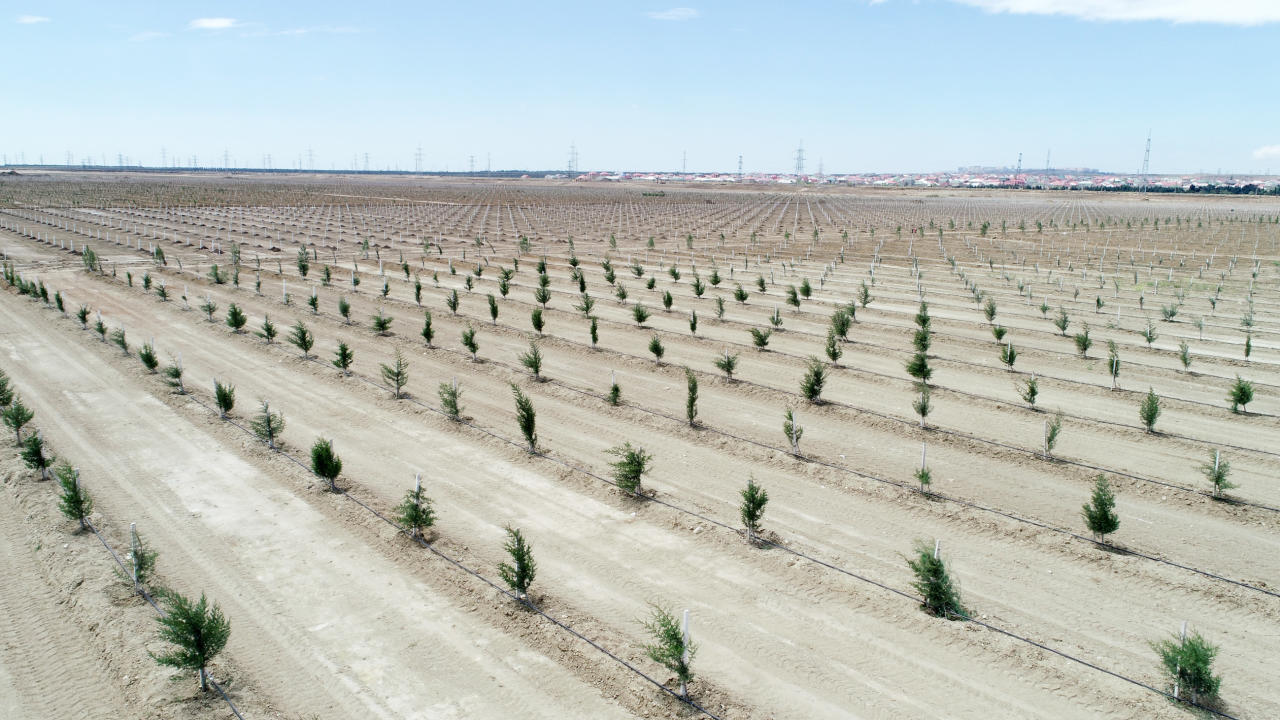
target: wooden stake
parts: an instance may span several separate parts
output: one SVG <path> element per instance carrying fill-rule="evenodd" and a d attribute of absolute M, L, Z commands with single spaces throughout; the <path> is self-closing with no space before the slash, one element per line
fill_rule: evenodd
<path fill-rule="evenodd" d="M 683 613 L 683 632 L 682 630 L 683 645 L 682 662 L 687 666 L 690 660 L 689 649 L 689 624 L 690 612 L 686 608 Z M 682 681 L 681 686 L 681 694 L 684 698 L 688 699 L 688 693 L 686 684 Z"/>

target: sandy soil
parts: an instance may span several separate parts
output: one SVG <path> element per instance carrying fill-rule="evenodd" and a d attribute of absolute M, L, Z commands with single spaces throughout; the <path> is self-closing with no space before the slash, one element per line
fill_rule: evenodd
<path fill-rule="evenodd" d="M 817 279 L 830 256 L 793 268 L 762 296 L 754 290 L 755 267 L 695 298 L 687 259 L 676 283 L 643 248 L 614 252 L 617 275 L 654 315 L 639 329 L 599 275 L 604 242 L 577 244 L 600 322 L 600 348 L 590 348 L 565 252 L 547 261 L 554 291 L 541 344 L 550 382 L 533 383 L 516 359 L 529 346 L 535 256 L 525 257 L 493 324 L 483 295 L 495 292 L 492 268 L 467 292 L 460 252 L 423 256 L 424 304 L 433 311 L 437 348 L 424 347 L 411 287 L 397 272 L 383 301 L 375 263 L 362 262 L 359 290 L 321 287 L 318 316 L 298 301 L 311 284 L 282 262 L 295 304 L 282 305 L 273 261 L 258 296 L 246 272 L 239 288 L 207 282 L 208 253 L 166 240 L 167 268 L 145 263 L 146 248 L 102 247 L 118 267 L 117 277 L 88 275 L 61 249 L 6 233 L 3 247 L 17 263 L 138 342 L 153 337 L 161 356 L 181 353 L 192 397 L 177 397 L 136 361 L 38 303 L 6 293 L 5 365 L 57 452 L 74 458 L 96 494 L 108 532 L 135 520 L 161 552 L 165 582 L 217 598 L 237 627 L 224 661 L 243 700 L 296 716 L 474 717 L 680 714 L 680 710 L 623 667 L 517 609 L 491 590 L 419 551 L 352 503 L 323 492 L 308 473 L 209 413 L 212 378 L 236 384 L 238 422 L 263 398 L 287 417 L 286 452 L 300 459 L 315 436 L 334 437 L 352 493 L 383 512 L 396 504 L 420 471 L 440 514 L 438 547 L 489 576 L 500 559 L 503 525 L 519 525 L 533 541 L 540 566 L 537 597 L 544 607 L 661 681 L 668 677 L 643 656 L 641 618 L 649 601 L 692 610 L 699 649 L 695 693 L 726 717 L 1180 717 L 1183 712 L 1151 692 L 978 626 L 932 619 L 906 599 L 841 571 L 911 594 L 904 556 L 915 539 L 939 539 L 977 618 L 1110 670 L 1162 688 L 1148 643 L 1187 621 L 1221 645 L 1228 711 L 1243 717 L 1275 716 L 1273 639 L 1280 628 L 1278 506 L 1276 437 L 1280 360 L 1273 330 L 1274 289 L 1258 296 L 1254 354 L 1246 365 L 1232 349 L 1234 315 L 1206 324 L 1204 346 L 1187 322 L 1164 324 L 1154 351 L 1133 333 L 1146 319 L 1128 291 L 1094 323 L 1081 294 L 1072 316 L 1096 326 L 1089 360 L 998 277 L 985 280 L 1022 355 L 1015 374 L 1002 368 L 982 313 L 939 257 L 931 258 L 924 277 L 934 321 L 935 409 L 923 431 L 909 408 L 914 389 L 903 371 L 917 294 L 905 247 L 885 243 L 874 292 L 817 407 L 796 395 L 805 356 L 821 354 L 829 312 L 852 299 L 861 278 L 850 256 L 798 311 L 782 304 L 784 284 Z M 1078 512 L 1099 469 L 1114 475 L 1123 520 L 1116 544 L 1203 572 L 1098 548 L 1084 539 Z M 736 494 L 749 476 L 765 484 L 772 499 L 765 524 L 774 538 L 840 569 L 750 546 L 709 519 L 736 527 Z M 671 508 L 636 502 L 604 484 L 608 448 L 629 440 L 644 445 L 657 460 L 645 483 Z M 268 313 L 282 333 L 297 320 L 314 329 L 320 361 L 303 361 L 294 347 L 231 333 L 219 319 L 232 301 L 245 310 L 253 330 Z M 1041 378 L 1042 406 L 1068 414 L 1057 462 L 1037 457 L 1044 413 L 1023 406 L 1012 386 L 1032 370 Z M 1212 501 L 1197 468 L 1212 446 L 1230 456 L 1242 505 Z M 512 381 L 530 394 L 538 410 L 541 457 L 520 450 L 509 397 Z M 410 360 L 409 400 L 392 400 L 377 376 L 397 348 Z M 908 488 L 924 440 L 939 492 L 981 507 L 925 498 Z M 1225 409 L 1225 387 L 1238 371 L 1259 382 L 1259 397 L 1243 417 Z M 126 286 L 124 269 L 186 288 L 191 308 Z M 439 417 L 435 386 L 457 377 L 470 427 Z M 1149 385 L 1166 399 L 1156 435 L 1137 423 L 1138 389 Z M 761 327 L 776 303 L 787 310 L 767 353 L 749 349 L 748 327 Z M 774 211 L 763 204 L 704 219 L 708 226 L 765 223 Z M 800 460 L 786 453 L 781 414 L 794 407 L 806 429 Z M 684 364 L 700 375 L 699 427 L 684 423 Z M 1118 393 L 1100 366 L 1107 338 L 1117 340 L 1126 363 Z M 326 362 L 339 338 L 356 351 L 355 377 L 343 378 Z M 722 379 L 710 362 L 725 348 L 742 353 L 737 383 Z M 1173 353 L 1179 335 L 1196 341 L 1195 373 L 1183 372 Z M 473 363 L 457 339 L 467 321 L 479 329 L 481 363 Z M 628 251 L 659 279 L 650 292 L 623 265 Z M 390 337 L 372 334 L 367 318 L 379 309 L 394 320 Z M 602 401 L 614 369 L 626 402 L 616 409 Z M 0 694 L 21 697 L 30 680 L 0 675 Z M 334 308 L 339 292 L 351 299 L 357 324 L 346 325 Z M 207 295 L 220 307 L 212 324 L 194 306 Z M 440 299 L 456 286 L 463 301 L 455 318 Z M 667 347 L 662 365 L 645 348 L 655 332 Z M 726 295 L 738 281 L 753 291 L 745 307 Z M 714 295 L 727 296 L 725 319 L 715 320 Z M 164 232 L 186 232 L 181 223 L 153 219 Z M 702 320 L 696 337 L 686 326 L 691 307 Z M 664 289 L 675 295 L 674 313 L 661 309 Z M 297 253 L 285 234 L 283 258 Z"/>

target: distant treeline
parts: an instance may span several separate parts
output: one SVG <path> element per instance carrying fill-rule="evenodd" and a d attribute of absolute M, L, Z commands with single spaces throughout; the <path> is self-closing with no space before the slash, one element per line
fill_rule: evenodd
<path fill-rule="evenodd" d="M 1186 187 L 1178 187 L 1148 186 L 1146 191 L 1150 193 L 1191 194 L 1192 193 L 1226 195 L 1280 195 L 1280 186 L 1267 189 L 1253 183 L 1241 186 L 1209 185 L 1201 185 L 1191 184 Z M 1114 186 L 1081 188 L 1077 189 L 1110 192 L 1141 192 L 1140 186 L 1126 184 Z"/>

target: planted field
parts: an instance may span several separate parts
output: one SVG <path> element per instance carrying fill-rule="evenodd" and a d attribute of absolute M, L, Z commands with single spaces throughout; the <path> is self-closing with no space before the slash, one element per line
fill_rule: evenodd
<path fill-rule="evenodd" d="M 132 522 L 158 553 L 155 584 L 218 602 L 233 630 L 210 672 L 244 717 L 1023 717 L 1184 717 L 1174 694 L 1232 718 L 1276 717 L 1280 599 L 1280 205 L 1264 200 L 1084 195 L 667 189 L 663 198 L 641 195 L 645 187 L 337 181 L 254 184 L 235 179 L 116 183 L 76 177 L 0 185 L 0 247 L 7 261 L 2 365 L 52 452 L 73 464 L 95 503 L 90 519 L 108 544 L 128 549 Z M 84 650 L 74 666 L 124 715 L 170 703 L 161 716 L 228 717 L 231 706 L 145 657 L 164 647 L 96 537 L 53 515 L 57 492 L 12 461 L 0 519 L 6 537 L 28 538 L 0 561 L 34 569 L 51 552 L 97 579 L 68 588 L 59 574 L 31 569 L 27 600 L 0 593 L 0 608 Z M 1176 687 L 1151 644 L 1179 635 L 1184 624 L 1217 647 L 1218 699 Z M 655 607 L 671 611 L 678 638 L 687 608 L 694 651 L 685 700 L 677 670 L 646 653 Z M 36 673 L 0 673 L 0 695 L 19 718 L 72 713 L 33 690 Z M 926 607 L 913 567 L 937 557 L 958 589 L 959 606 Z M 1118 527 L 1100 533 L 1081 516 L 1102 475 L 1114 493 Z M 508 529 L 521 531 L 537 567 L 526 596 L 503 581 L 517 576 Z M 342 467 L 331 482 L 312 464 L 316 441 L 328 440 Z M 768 493 L 756 526 L 743 528 L 747 484 Z M 434 523 L 404 512 L 429 498 Z M 17 643 L 0 643 L 0 668 L 11 667 Z"/>

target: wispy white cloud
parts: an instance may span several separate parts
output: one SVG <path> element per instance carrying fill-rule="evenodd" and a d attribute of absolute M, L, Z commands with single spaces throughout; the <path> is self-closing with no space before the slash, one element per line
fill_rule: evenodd
<path fill-rule="evenodd" d="M 1176 23 L 1207 23 L 1252 26 L 1280 22 L 1280 3 L 1275 0 L 952 0 L 960 3 L 996 13 L 1069 16 L 1091 21 L 1166 21 Z"/>
<path fill-rule="evenodd" d="M 30 15 L 22 15 L 16 18 L 16 22 L 20 24 L 35 24 L 47 22 L 50 22 L 50 18 L 42 16 Z"/>
<path fill-rule="evenodd" d="M 128 38 L 130 42 L 144 42 L 169 36 L 171 33 L 156 31 L 144 31 L 136 33 Z"/>
<path fill-rule="evenodd" d="M 686 21 L 698 18 L 700 14 L 698 10 L 691 8 L 681 7 L 660 11 L 656 11 L 647 13 L 648 17 L 655 20 L 668 21 Z"/>
<path fill-rule="evenodd" d="M 1275 159 L 1280 159 L 1280 145 L 1261 146 L 1253 152 L 1253 157 L 1260 160 Z"/>
<path fill-rule="evenodd" d="M 236 27 L 240 24 L 234 18 L 199 18 L 191 21 L 188 25 L 188 29 L 204 30 L 222 30 Z"/>

